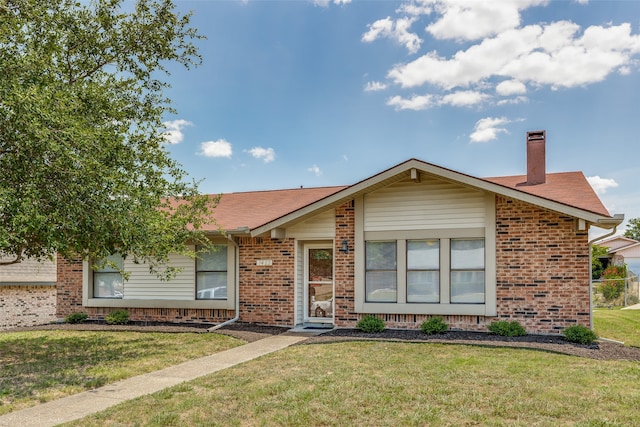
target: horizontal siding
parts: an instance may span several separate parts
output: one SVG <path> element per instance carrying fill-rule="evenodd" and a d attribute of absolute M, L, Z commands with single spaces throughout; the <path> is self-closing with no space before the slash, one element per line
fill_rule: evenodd
<path fill-rule="evenodd" d="M 311 239 L 322 239 L 333 238 L 335 234 L 335 213 L 334 209 L 330 209 L 305 221 L 295 225 L 287 229 L 287 237 Z"/>
<path fill-rule="evenodd" d="M 165 300 L 194 300 L 195 296 L 195 260 L 188 257 L 174 254 L 170 256 L 170 265 L 183 269 L 176 277 L 169 281 L 162 281 L 154 274 L 150 273 L 147 264 L 136 264 L 128 260 L 124 264 L 124 270 L 131 273 L 128 280 L 125 284 L 125 292 L 124 299 L 139 299 L 146 300 L 150 299 Z"/>
<path fill-rule="evenodd" d="M 476 190 L 428 177 L 424 177 L 420 183 L 410 181 L 400 182 L 366 195 L 364 199 L 364 227 L 366 231 L 433 229 L 484 227 L 486 211 L 484 193 Z"/>
<path fill-rule="evenodd" d="M 4 282 L 17 283 L 36 283 L 45 282 L 52 283 L 56 282 L 56 261 L 45 261 L 39 262 L 32 259 L 25 259 L 19 263 L 7 265 L 0 267 L 0 283 Z M 16 257 L 0 257 L 0 261 L 11 261 Z"/>

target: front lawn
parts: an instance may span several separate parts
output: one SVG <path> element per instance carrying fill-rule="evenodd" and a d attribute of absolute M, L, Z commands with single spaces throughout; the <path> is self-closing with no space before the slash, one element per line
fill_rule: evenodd
<path fill-rule="evenodd" d="M 619 309 L 596 309 L 593 316 L 594 322 L 594 329 L 599 337 L 621 341 L 630 346 L 640 347 L 640 310 L 623 310 Z"/>
<path fill-rule="evenodd" d="M 364 425 L 387 426 L 413 425 L 456 426 L 472 425 L 547 426 L 569 425 L 586 426 L 619 426 L 640 425 L 640 363 L 624 361 L 600 361 L 531 350 L 425 343 L 344 342 L 340 343 L 295 346 L 208 376 L 147 396 L 142 397 L 70 424 L 75 426 L 226 426 L 282 425 L 293 426 L 349 426 Z"/>
<path fill-rule="evenodd" d="M 126 378 L 160 369 L 240 345 L 245 342 L 219 334 L 111 332 L 49 331 L 12 332 L 0 333 L 0 415 L 15 410 L 94 388 Z"/>

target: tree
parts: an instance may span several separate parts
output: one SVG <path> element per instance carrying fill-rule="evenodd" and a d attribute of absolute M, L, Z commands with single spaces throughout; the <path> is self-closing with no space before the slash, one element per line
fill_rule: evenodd
<path fill-rule="evenodd" d="M 627 225 L 624 234 L 624 236 L 635 240 L 640 241 L 640 218 L 632 218 Z"/>
<path fill-rule="evenodd" d="M 592 269 L 592 278 L 597 281 L 603 275 L 604 267 L 600 259 L 601 258 L 606 256 L 608 252 L 608 248 L 600 245 L 592 244 L 592 257 L 591 261 Z"/>
<path fill-rule="evenodd" d="M 124 11 L 121 0 L 97 0 L 87 4 L 69 0 L 0 0 L 0 249 L 4 264 L 18 262 L 26 257 L 38 259 L 52 258 L 56 252 L 67 258 L 101 259 L 116 251 L 139 262 L 148 262 L 152 269 L 161 265 L 171 252 L 194 255 L 185 242 L 208 245 L 203 229 L 217 201 L 198 194 L 197 183 L 189 181 L 181 166 L 171 159 L 165 147 L 162 116 L 175 112 L 164 94 L 168 64 L 175 63 L 189 67 L 198 65 L 201 61 L 193 42 L 201 37 L 194 28 L 189 27 L 190 14 L 179 16 L 170 0 L 139 0 L 132 11 Z"/>

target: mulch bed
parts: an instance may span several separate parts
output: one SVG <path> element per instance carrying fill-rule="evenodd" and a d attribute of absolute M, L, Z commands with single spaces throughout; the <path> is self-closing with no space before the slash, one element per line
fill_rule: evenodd
<path fill-rule="evenodd" d="M 524 348 L 558 353 L 601 360 L 627 360 L 640 361 L 640 348 L 627 346 L 614 342 L 600 340 L 592 345 L 581 345 L 568 342 L 561 336 L 537 335 L 529 335 L 522 337 L 504 337 L 481 332 L 449 331 L 443 334 L 427 335 L 418 330 L 405 330 L 387 329 L 380 333 L 367 333 L 354 329 L 345 328 L 330 330 L 319 335 L 311 335 L 301 345 L 349 341 L 376 340 L 410 342 L 424 342 Z M 11 330 L 15 331 L 56 329 L 63 330 L 97 330 L 175 333 L 205 333 L 211 325 L 192 324 L 140 323 L 132 323 L 125 325 L 109 325 L 103 322 L 91 322 L 79 324 L 52 324 Z M 250 342 L 269 336 L 288 332 L 290 328 L 249 324 L 238 322 L 214 331 Z"/>

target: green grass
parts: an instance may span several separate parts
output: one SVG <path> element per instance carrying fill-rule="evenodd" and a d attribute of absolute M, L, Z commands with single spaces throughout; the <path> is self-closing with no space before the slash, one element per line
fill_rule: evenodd
<path fill-rule="evenodd" d="M 425 425 L 442 426 L 484 425 L 497 426 L 624 426 L 640 424 L 640 363 L 625 361 L 600 361 L 532 350 L 424 343 L 347 342 L 330 344 L 295 346 L 202 378 L 147 396 L 130 401 L 68 425 L 73 426 L 247 426 L 263 425 L 324 426 L 370 425 L 383 426 Z"/>
<path fill-rule="evenodd" d="M 596 309 L 593 316 L 594 320 L 594 330 L 599 337 L 621 341 L 630 346 L 640 347 L 640 310 L 600 309 Z"/>
<path fill-rule="evenodd" d="M 243 344 L 240 340 L 217 334 L 197 334 L 193 333 L 173 334 L 120 332 L 35 331 L 16 333 L 0 333 L 0 415 L 19 409 L 97 387 L 126 378 L 166 367 Z"/>

